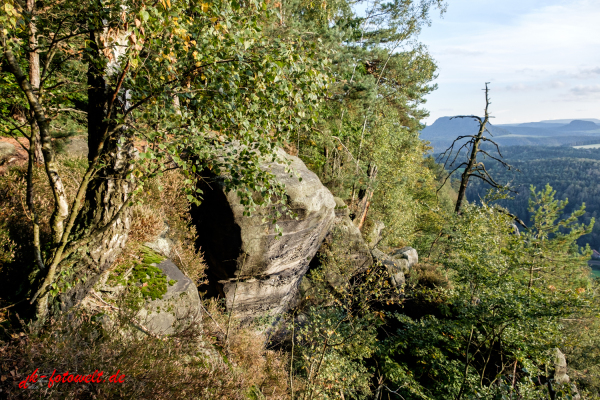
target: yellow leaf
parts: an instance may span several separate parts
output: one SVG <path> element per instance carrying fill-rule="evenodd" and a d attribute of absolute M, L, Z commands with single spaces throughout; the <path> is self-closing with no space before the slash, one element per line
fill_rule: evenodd
<path fill-rule="evenodd" d="M 170 8 L 171 6 L 170 0 L 166 0 L 167 2 L 168 7 Z"/>
<path fill-rule="evenodd" d="M 202 12 L 208 12 L 209 6 L 207 3 L 203 3 L 202 2 L 201 7 Z"/>
<path fill-rule="evenodd" d="M 217 17 L 213 17 L 209 19 L 211 20 L 210 21 L 214 23 L 215 22 L 219 19 Z"/>

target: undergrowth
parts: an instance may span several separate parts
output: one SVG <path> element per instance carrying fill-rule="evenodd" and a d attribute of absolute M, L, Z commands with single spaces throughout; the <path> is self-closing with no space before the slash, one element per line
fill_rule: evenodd
<path fill-rule="evenodd" d="M 0 271 L 0 364 L 0 398 L 15 399 L 47 398 L 52 399 L 280 399 L 289 398 L 289 363 L 285 353 L 266 349 L 264 329 L 254 326 L 242 326 L 230 319 L 221 303 L 210 301 L 203 305 L 204 316 L 201 324 L 187 327 L 182 319 L 176 325 L 184 327 L 177 333 L 163 338 L 140 332 L 134 315 L 136 307 L 113 300 L 91 308 L 71 310 L 68 314 L 56 314 L 42 327 L 36 327 L 18 317 L 23 299 L 30 295 L 31 288 L 8 287 L 8 282 L 28 282 L 15 276 L 35 276 L 36 268 L 31 256 L 31 225 L 24 198 L 26 169 L 16 166 L 0 177 Z M 172 241 L 170 259 L 198 285 L 203 281 L 205 265 L 201 252 L 195 248 L 196 229 L 189 215 L 189 202 L 180 194 L 185 182 L 177 171 L 171 171 L 148 181 L 132 206 L 132 224 L 127 244 L 110 271 L 107 284 L 127 285 L 153 300 L 161 296 L 174 281 L 169 281 L 156 265 L 165 258 L 144 247 L 144 243 L 154 240 L 159 235 Z M 40 375 L 69 372 L 75 375 L 104 371 L 105 379 L 119 370 L 125 377 L 124 383 L 58 383 L 49 388 L 48 381 L 29 389 L 21 389 L 17 385 L 36 369 Z M 48 223 L 54 200 L 47 185 L 43 168 L 39 166 L 34 169 L 34 205 L 40 212 L 41 237 L 43 243 L 49 243 Z M 85 158 L 62 158 L 60 167 L 64 175 L 67 195 L 71 200 L 88 162 Z"/>
<path fill-rule="evenodd" d="M 0 397 L 8 399 L 153 399 L 281 399 L 288 398 L 286 359 L 281 353 L 264 350 L 263 339 L 254 328 L 234 326 L 228 338 L 214 336 L 215 324 L 210 322 L 200 326 L 187 326 L 176 334 L 163 338 L 136 334 L 129 315 L 119 312 L 116 325 L 102 324 L 103 315 L 78 312 L 56 318 L 38 333 L 25 327 L 11 332 L 4 330 L 4 340 L 0 342 Z M 17 385 L 36 369 L 39 375 L 68 373 L 86 375 L 102 370 L 107 381 L 100 383 L 56 383 L 50 388 L 48 378 L 44 379 L 24 390 Z M 216 303 L 208 306 L 214 321 L 225 322 L 226 316 Z M 123 383 L 109 383 L 108 378 L 119 370 L 125 377 Z"/>

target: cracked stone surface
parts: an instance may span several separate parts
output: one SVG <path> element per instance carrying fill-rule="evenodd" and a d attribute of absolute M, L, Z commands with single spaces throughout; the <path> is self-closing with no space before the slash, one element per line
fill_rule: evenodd
<path fill-rule="evenodd" d="M 191 211 L 199 234 L 198 244 L 205 253 L 205 258 L 209 267 L 207 273 L 210 283 L 207 289 L 210 295 L 226 296 L 227 307 L 234 310 L 236 317 L 243 319 L 279 314 L 286 311 L 296 298 L 300 281 L 334 220 L 336 203 L 333 196 L 314 173 L 310 171 L 300 159 L 279 149 L 277 157 L 290 163 L 289 167 L 283 163 L 264 163 L 262 167 L 270 170 L 279 182 L 284 183 L 288 199 L 287 204 L 297 216 L 297 220 L 285 214 L 276 220 L 283 234 L 279 237 L 273 224 L 265 219 L 268 214 L 265 210 L 258 210 L 250 216 L 245 216 L 243 206 L 235 192 L 224 193 L 217 178 L 201 184 L 204 200 L 200 206 Z"/>

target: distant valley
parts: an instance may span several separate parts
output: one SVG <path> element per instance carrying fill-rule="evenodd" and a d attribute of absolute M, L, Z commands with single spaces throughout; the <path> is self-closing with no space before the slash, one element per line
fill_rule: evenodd
<path fill-rule="evenodd" d="M 488 129 L 496 142 L 501 146 L 525 146 L 529 145 L 548 146 L 571 146 L 600 144 L 600 119 L 582 119 L 532 122 L 517 124 L 489 124 Z M 451 145 L 453 140 L 462 135 L 470 135 L 478 132 L 478 122 L 472 119 L 460 119 L 448 117 L 443 117 L 438 119 L 431 125 L 422 130 L 421 139 L 429 141 L 435 154 L 443 151 Z"/>
<path fill-rule="evenodd" d="M 577 241 L 580 246 L 590 245 L 593 249 L 600 250 L 600 183 L 600 136 L 600 119 L 573 120 L 544 121 L 516 124 L 490 125 L 488 129 L 493 138 L 499 145 L 505 161 L 514 167 L 509 171 L 490 158 L 480 157 L 477 161 L 482 161 L 495 180 L 504 185 L 508 185 L 514 190 L 513 199 L 499 201 L 500 205 L 508 209 L 529 225 L 531 215 L 528 209 L 529 189 L 532 184 L 540 191 L 548 183 L 557 191 L 556 198 L 562 200 L 568 199 L 569 203 L 565 210 L 565 217 L 585 202 L 586 212 L 579 222 L 589 223 L 593 217 L 596 221 L 592 233 L 582 237 Z M 424 129 L 420 137 L 430 142 L 435 156 L 445 150 L 457 136 L 475 134 L 478 130 L 478 123 L 471 119 L 452 119 L 443 116 Z M 478 179 L 471 179 L 467 191 L 467 199 L 472 202 L 479 202 L 486 194 L 490 186 Z M 600 276 L 600 261 L 593 265 L 595 275 Z M 452 179 L 460 179 L 460 171 L 455 173 Z M 467 158 L 463 151 L 458 163 Z"/>

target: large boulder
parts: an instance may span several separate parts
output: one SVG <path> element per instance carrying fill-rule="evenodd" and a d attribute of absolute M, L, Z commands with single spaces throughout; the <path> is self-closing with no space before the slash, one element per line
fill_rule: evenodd
<path fill-rule="evenodd" d="M 16 149 L 14 145 L 10 143 L 2 141 L 0 141 L 0 164 L 1 164 L 7 161 L 13 156 L 15 155 L 16 151 Z"/>
<path fill-rule="evenodd" d="M 284 312 L 295 302 L 300 281 L 334 220 L 336 203 L 333 196 L 314 173 L 309 170 L 299 158 L 289 155 L 280 149 L 276 152 L 280 162 L 264 162 L 262 168 L 269 170 L 278 182 L 285 186 L 288 207 L 296 214 L 297 218 L 284 214 L 276 220 L 281 232 L 281 237 L 268 217 L 270 210 L 257 210 L 250 216 L 244 215 L 244 208 L 235 192 L 223 193 L 219 177 L 203 180 L 200 184 L 203 191 L 203 201 L 201 205 L 192 209 L 192 216 L 198 232 L 198 244 L 204 252 L 205 259 L 209 267 L 206 273 L 210 284 L 205 288 L 208 295 L 225 296 L 227 306 L 239 318 L 246 319 L 259 316 L 274 315 Z"/>
<path fill-rule="evenodd" d="M 417 250 L 411 247 L 406 246 L 402 248 L 394 250 L 389 253 L 390 256 L 397 259 L 404 259 L 408 261 L 409 268 L 412 268 L 416 264 L 418 264 L 418 255 Z"/>
<path fill-rule="evenodd" d="M 405 283 L 405 275 L 409 272 L 410 268 L 408 260 L 403 258 L 396 258 L 386 254 L 378 249 L 373 249 L 371 253 L 375 261 L 379 263 L 384 266 L 387 270 L 388 274 L 390 275 L 391 283 L 395 285 L 399 290 Z"/>
<path fill-rule="evenodd" d="M 124 306 L 133 311 L 131 323 L 140 330 L 147 334 L 158 336 L 168 335 L 189 327 L 192 325 L 198 327 L 201 321 L 203 307 L 195 283 L 180 270 L 170 259 L 166 259 L 149 249 L 144 249 L 141 253 L 141 260 L 126 261 L 122 264 L 116 265 L 104 274 L 89 295 L 82 301 L 82 305 L 91 311 L 108 307 L 115 311 Z M 132 294 L 131 301 L 141 294 L 143 299 L 141 303 L 126 301 L 121 304 L 120 299 L 126 299 Z M 103 322 L 109 327 L 115 323 L 114 318 L 106 318 Z"/>
<path fill-rule="evenodd" d="M 193 281 L 182 273 L 170 259 L 166 259 L 156 266 L 166 275 L 167 281 L 167 291 L 160 297 L 153 300 L 148 300 L 138 313 L 137 317 L 142 325 L 152 333 L 156 335 L 166 335 L 174 333 L 179 329 L 191 324 L 200 323 L 201 319 L 201 310 L 202 308 L 197 288 Z"/>

